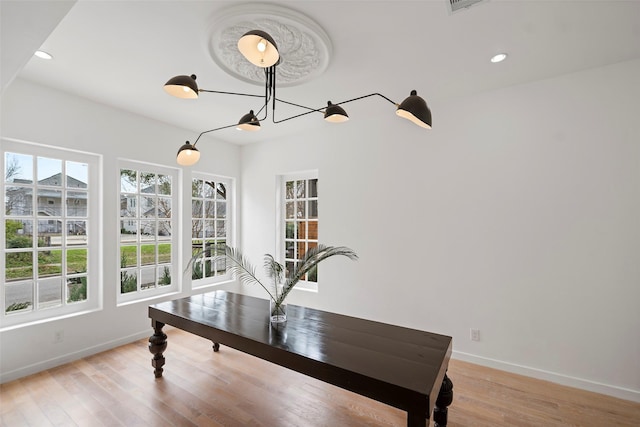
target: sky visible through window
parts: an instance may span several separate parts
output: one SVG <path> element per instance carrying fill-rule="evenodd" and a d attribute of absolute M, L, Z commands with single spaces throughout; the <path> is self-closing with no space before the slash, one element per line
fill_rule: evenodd
<path fill-rule="evenodd" d="M 13 164 L 17 165 L 11 177 L 5 177 L 10 182 L 17 180 L 33 180 L 34 174 L 32 157 L 34 156 L 15 153 L 6 153 L 5 171 L 9 172 L 9 165 Z M 38 180 L 48 178 L 61 172 L 61 164 L 59 159 L 51 159 L 44 157 L 37 157 L 38 166 Z M 88 167 L 87 164 L 68 161 L 66 162 L 66 175 L 77 179 L 87 184 Z"/>

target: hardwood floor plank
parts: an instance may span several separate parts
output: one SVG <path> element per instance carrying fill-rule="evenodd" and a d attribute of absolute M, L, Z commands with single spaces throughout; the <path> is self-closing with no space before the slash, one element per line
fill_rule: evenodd
<path fill-rule="evenodd" d="M 215 376 L 211 375 L 188 363 L 184 363 L 180 356 L 174 355 L 175 369 L 161 380 L 155 380 L 155 386 L 176 387 L 187 392 L 192 405 L 196 407 L 198 411 L 220 425 L 248 425 L 254 417 L 236 406 L 238 401 L 242 399 L 241 395 L 237 394 L 233 387 L 229 388 L 228 384 L 219 380 Z M 150 374 L 149 362 L 144 370 Z"/>
<path fill-rule="evenodd" d="M 21 379 L 0 385 L 0 426 L 9 427 L 65 425 L 95 427 L 147 426 L 214 427 L 337 427 L 402 427 L 406 425 L 406 414 L 402 411 L 223 346 L 217 354 L 212 351 L 211 342 L 176 329 L 170 329 L 164 377 L 158 380 L 154 376 L 145 339 Z M 640 404 L 558 385 L 452 359 L 448 372 L 454 384 L 454 401 L 449 410 L 449 427 L 512 427 L 599 426 L 640 427 Z"/>
<path fill-rule="evenodd" d="M 158 404 L 165 405 L 185 419 L 179 425 L 191 425 L 211 427 L 217 427 L 221 425 L 216 423 L 204 415 L 198 406 L 194 401 L 193 397 L 189 391 L 164 381 L 157 381 L 152 377 L 148 375 L 141 375 L 141 371 L 145 368 L 136 364 L 132 366 L 129 361 L 121 357 L 120 353 L 110 352 L 105 354 L 103 362 L 110 365 L 118 370 L 120 374 L 138 385 L 134 393 L 147 393 L 146 397 Z M 172 414 L 167 414 L 175 420 L 180 419 Z M 167 408 L 163 408 L 162 411 L 167 411 Z M 171 421 L 175 424 L 176 421 Z"/>
<path fill-rule="evenodd" d="M 463 405 L 470 408 L 477 415 L 487 407 L 494 416 L 500 414 L 499 421 L 494 418 L 486 423 L 473 423 L 479 426 L 503 425 L 514 426 L 562 426 L 575 425 L 580 426 L 603 425 L 636 427 L 640 425 L 640 404 L 569 387 L 455 360 L 451 360 L 449 371 L 454 382 L 454 405 Z M 460 402 L 461 396 L 457 393 L 463 388 L 465 402 Z"/>
<path fill-rule="evenodd" d="M 83 359 L 76 363 L 80 374 L 75 376 L 76 381 L 86 395 L 90 395 L 98 402 L 118 421 L 125 426 L 143 426 L 148 425 L 169 426 L 161 417 L 156 416 L 150 411 L 146 411 L 142 408 L 135 405 L 130 396 L 124 389 L 121 389 L 95 368 L 91 363 L 95 356 L 94 357 Z"/>
<path fill-rule="evenodd" d="M 157 397 L 156 389 L 149 384 L 145 388 L 140 385 L 147 383 L 131 371 L 127 369 L 125 363 L 119 364 L 107 353 L 91 360 L 93 366 L 101 371 L 111 384 L 116 384 L 118 388 L 127 393 L 132 398 L 131 403 L 141 410 L 145 408 L 153 412 L 160 417 L 169 425 L 178 425 L 188 427 L 193 427 L 197 425 L 179 412 L 174 410 L 171 405 Z M 143 381 L 142 384 L 136 380 Z"/>
<path fill-rule="evenodd" d="M 23 406 L 29 405 L 29 400 L 30 398 L 26 390 L 19 381 L 15 381 L 0 385 L 0 425 L 12 425 L 19 426 L 28 425 L 28 421 L 23 414 Z"/>
<path fill-rule="evenodd" d="M 42 373 L 29 377 L 29 381 L 18 380 L 14 382 L 16 384 L 10 384 L 12 394 L 9 395 L 9 399 L 4 398 L 5 394 L 5 385 L 3 384 L 1 389 L 2 397 L 2 407 L 7 400 L 11 403 L 11 397 L 18 396 L 18 398 L 15 402 L 16 408 L 20 413 L 28 426 L 48 426 L 52 425 L 50 421 L 34 399 L 30 390 L 32 388 L 37 388 L 41 382 Z"/>
<path fill-rule="evenodd" d="M 54 412 L 55 418 L 48 416 L 53 425 L 87 425 L 94 420 L 92 413 L 82 406 L 78 400 L 79 396 L 73 394 L 58 382 L 57 378 L 64 377 L 60 374 L 60 370 L 53 369 L 47 372 L 49 374 L 43 384 L 43 391 L 47 397 L 43 399 L 38 399 L 39 406 L 46 402 Z M 68 402 L 75 402 L 76 404 L 69 405 Z M 62 413 L 57 413 L 59 409 Z"/>

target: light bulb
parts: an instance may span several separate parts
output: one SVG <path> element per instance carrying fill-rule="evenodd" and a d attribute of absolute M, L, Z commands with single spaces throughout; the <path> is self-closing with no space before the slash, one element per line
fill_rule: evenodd
<path fill-rule="evenodd" d="M 258 44 L 257 43 L 257 48 L 260 52 L 264 52 L 265 51 L 267 46 L 265 40 L 263 39 L 262 38 Z"/>
<path fill-rule="evenodd" d="M 47 60 L 54 58 L 50 54 L 44 51 L 38 50 L 34 52 L 34 55 L 42 59 L 49 59 Z"/>
<path fill-rule="evenodd" d="M 503 61 L 507 58 L 507 54 L 503 53 L 501 53 L 493 56 L 490 60 L 493 63 L 498 63 Z"/>

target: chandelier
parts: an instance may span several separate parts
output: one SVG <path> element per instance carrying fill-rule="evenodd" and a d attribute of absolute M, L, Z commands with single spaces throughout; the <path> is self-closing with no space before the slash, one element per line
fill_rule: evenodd
<path fill-rule="evenodd" d="M 374 93 L 335 103 L 328 101 L 326 106 L 318 108 L 313 108 L 276 98 L 276 68 L 280 62 L 280 54 L 275 40 L 265 31 L 257 30 L 248 31 L 239 39 L 237 46 L 241 54 L 252 64 L 263 69 L 265 78 L 264 87 L 264 95 L 259 95 L 202 89 L 198 88 L 196 81 L 196 75 L 182 75 L 171 78 L 164 86 L 164 90 L 175 97 L 187 99 L 197 99 L 200 93 L 212 93 L 259 98 L 264 99 L 261 108 L 256 112 L 252 110 L 242 116 L 238 122 L 204 131 L 200 133 L 193 144 L 188 141 L 179 148 L 177 155 L 177 163 L 184 166 L 189 166 L 198 162 L 200 158 L 200 151 L 195 147 L 202 135 L 212 132 L 234 127 L 244 131 L 260 131 L 262 122 L 268 118 L 269 103 L 271 107 L 273 124 L 277 124 L 313 113 L 323 113 L 325 121 L 333 123 L 340 123 L 349 120 L 349 116 L 341 105 L 370 97 L 379 97 L 396 106 L 396 115 L 409 120 L 419 126 L 427 129 L 431 129 L 432 121 L 431 112 L 423 98 L 417 95 L 416 90 L 412 90 L 407 98 L 399 104 L 379 93 Z M 274 116 L 276 101 L 306 110 L 301 113 L 279 120 Z"/>

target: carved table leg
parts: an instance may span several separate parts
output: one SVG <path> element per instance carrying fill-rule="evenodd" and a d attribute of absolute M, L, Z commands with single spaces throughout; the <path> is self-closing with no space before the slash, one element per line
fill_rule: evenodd
<path fill-rule="evenodd" d="M 428 420 L 424 414 L 408 412 L 407 417 L 407 427 L 428 427 Z"/>
<path fill-rule="evenodd" d="M 162 332 L 162 328 L 164 327 L 164 323 L 158 322 L 152 319 L 152 326 L 154 330 L 154 334 L 149 339 L 149 350 L 154 356 L 152 360 L 152 365 L 154 368 L 154 374 L 156 378 L 161 378 L 163 371 L 162 366 L 166 363 L 163 354 L 167 347 L 167 335 Z"/>
<path fill-rule="evenodd" d="M 447 424 L 448 406 L 453 402 L 453 384 L 452 382 L 445 373 L 441 388 L 438 395 L 433 413 L 434 427 L 445 427 Z"/>
<path fill-rule="evenodd" d="M 220 344 L 216 342 L 213 342 L 213 350 L 214 352 L 218 352 L 220 347 Z"/>

